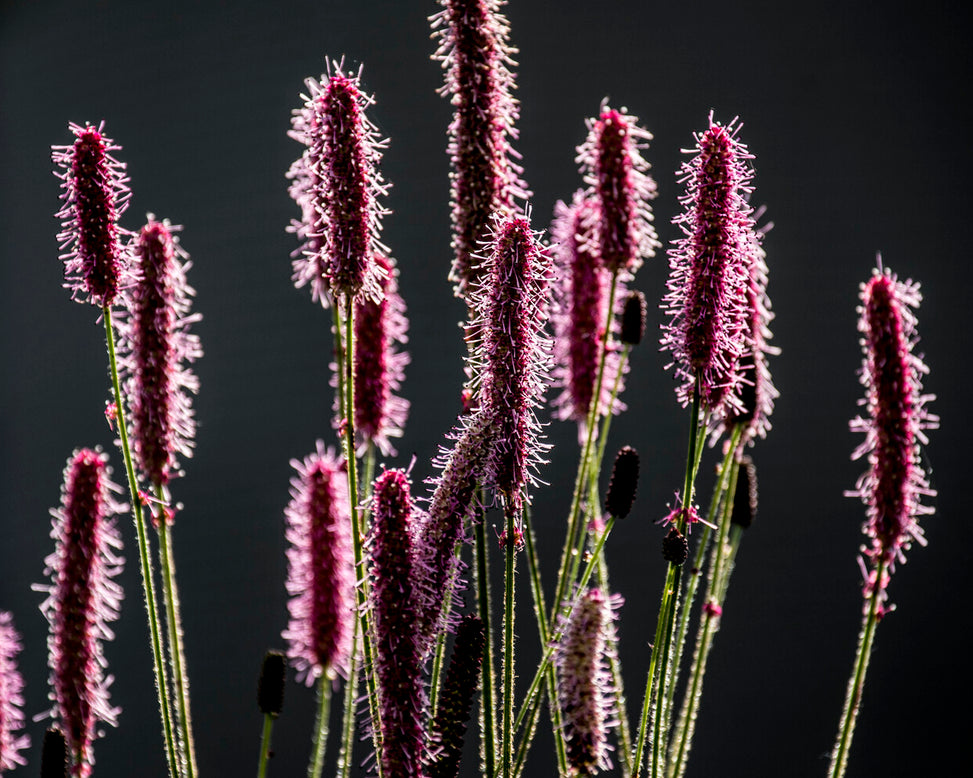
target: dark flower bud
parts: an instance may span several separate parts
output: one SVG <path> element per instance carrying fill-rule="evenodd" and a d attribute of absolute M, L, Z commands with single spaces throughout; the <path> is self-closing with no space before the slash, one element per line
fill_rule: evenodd
<path fill-rule="evenodd" d="M 262 713 L 271 715 L 276 718 L 281 712 L 283 705 L 286 676 L 286 663 L 284 654 L 277 651 L 268 651 L 264 657 L 258 682 L 257 697 L 258 706 Z"/>
<path fill-rule="evenodd" d="M 733 524 L 745 529 L 750 528 L 757 513 L 758 498 L 756 470 L 751 457 L 744 457 L 740 463 L 740 468 L 734 496 L 733 510 L 731 520 Z"/>
<path fill-rule="evenodd" d="M 688 541 L 684 535 L 678 531 L 673 524 L 663 541 L 663 557 L 666 561 L 680 566 L 685 563 L 688 557 Z"/>
<path fill-rule="evenodd" d="M 628 445 L 618 451 L 613 467 L 612 473 L 605 500 L 605 509 L 609 514 L 618 518 L 624 518 L 629 514 L 635 497 L 639 471 L 639 457 L 637 451 Z"/>
<path fill-rule="evenodd" d="M 638 345 L 641 341 L 645 331 L 647 310 L 645 296 L 641 291 L 632 291 L 625 302 L 621 318 L 620 329 L 620 342 L 630 345 Z"/>
<path fill-rule="evenodd" d="M 68 778 L 68 759 L 66 741 L 63 733 L 58 729 L 53 727 L 46 730 L 43 741 L 40 772 L 41 778 Z"/>

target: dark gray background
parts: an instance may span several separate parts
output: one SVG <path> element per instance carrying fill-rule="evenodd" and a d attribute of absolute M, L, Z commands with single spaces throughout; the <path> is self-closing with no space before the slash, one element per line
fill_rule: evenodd
<path fill-rule="evenodd" d="M 966 753 L 970 727 L 968 499 L 962 497 L 971 331 L 967 312 L 971 165 L 968 34 L 957 3 L 926 3 L 906 11 L 864 2 L 775 3 L 519 2 L 509 6 L 513 42 L 519 49 L 520 142 L 537 227 L 547 227 L 554 202 L 579 186 L 573 151 L 603 96 L 629 108 L 656 137 L 646 156 L 660 187 L 655 219 L 663 243 L 675 238 L 676 167 L 712 108 L 720 121 L 743 118 L 741 137 L 756 155 L 755 204 L 766 203 L 776 227 L 766 240 L 780 356 L 771 364 L 780 398 L 771 435 L 754 450 L 761 481 L 761 513 L 742 550 L 710 672 L 689 775 L 816 776 L 825 772 L 859 628 L 861 504 L 843 496 L 864 466 L 848 459 L 858 440 L 846 427 L 859 399 L 856 294 L 880 250 L 888 267 L 924 283 L 919 328 L 943 425 L 927 449 L 938 513 L 924 521 L 930 547 L 914 549 L 890 586 L 898 610 L 880 625 L 849 775 L 908 776 L 934 773 Z M 40 580 L 64 461 L 75 446 L 112 443 L 102 415 L 107 386 L 104 347 L 95 309 L 70 302 L 56 255 L 58 183 L 51 174 L 49 145 L 69 143 L 68 122 L 100 121 L 125 150 L 134 195 L 123 225 L 135 230 L 147 210 L 185 225 L 183 244 L 193 257 L 201 342 L 198 453 L 172 491 L 186 505 L 174 529 L 202 776 L 247 775 L 255 771 L 260 723 L 253 692 L 260 660 L 285 625 L 283 519 L 292 457 L 303 457 L 330 430 L 329 317 L 291 286 L 287 222 L 298 213 L 286 193 L 285 171 L 300 149 L 285 134 L 305 76 L 321 74 L 327 56 L 365 63 L 365 87 L 378 98 L 371 116 L 391 142 L 382 167 L 393 186 L 384 236 L 400 263 L 402 291 L 409 307 L 412 362 L 403 391 L 414 406 L 396 465 L 416 454 L 417 485 L 459 408 L 462 305 L 450 296 L 446 137 L 451 108 L 434 91 L 443 82 L 426 21 L 434 2 L 8 2 L 0 6 L 0 268 L 0 364 L 0 608 L 12 611 L 27 647 L 21 658 L 30 716 L 45 708 L 45 625 L 29 585 Z M 633 714 L 638 708 L 663 575 L 657 520 L 680 483 L 686 423 L 656 344 L 667 264 L 662 254 L 640 271 L 636 284 L 650 299 L 649 341 L 633 355 L 626 417 L 613 428 L 611 447 L 632 443 L 642 453 L 644 474 L 634 513 L 608 544 L 615 584 L 628 598 L 619 628 Z M 127 603 L 108 653 L 121 725 L 96 745 L 97 776 L 162 776 L 164 768 L 131 524 L 125 519 Z M 574 428 L 556 422 L 548 430 L 556 446 L 534 505 L 545 575 L 553 576 L 576 459 Z M 273 776 L 301 775 L 308 753 L 314 694 L 292 684 L 276 734 Z M 527 619 L 520 625 L 522 676 L 530 677 L 537 639 Z M 527 774 L 551 774 L 550 738 L 540 737 Z M 44 724 L 30 724 L 36 759 Z"/>

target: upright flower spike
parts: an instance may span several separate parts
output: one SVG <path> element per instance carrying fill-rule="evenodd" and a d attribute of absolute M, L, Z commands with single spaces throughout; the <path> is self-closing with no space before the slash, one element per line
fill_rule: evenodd
<path fill-rule="evenodd" d="M 26 761 L 21 752 L 29 747 L 31 738 L 21 733 L 24 723 L 23 709 L 24 701 L 23 694 L 24 682 L 17 666 L 17 656 L 22 650 L 20 636 L 14 627 L 12 614 L 0 610 L 0 773 L 25 765 Z"/>
<path fill-rule="evenodd" d="M 174 234 L 179 229 L 166 220 L 158 221 L 150 214 L 134 243 L 139 272 L 138 282 L 126 293 L 128 313 L 120 328 L 126 391 L 131 407 L 131 432 L 137 466 L 146 482 L 152 486 L 165 486 L 179 471 L 177 456 L 192 456 L 196 424 L 189 395 L 198 391 L 198 380 L 188 366 L 202 355 L 198 337 L 188 331 L 189 326 L 201 317 L 190 314 L 190 301 L 196 292 L 187 284 L 186 271 L 192 266 Z"/>
<path fill-rule="evenodd" d="M 413 587 L 414 573 L 412 538 L 414 513 L 408 476 L 403 470 L 387 470 L 375 481 L 371 543 L 372 577 L 371 598 L 375 638 L 375 660 L 379 690 L 382 733 L 381 750 L 378 756 L 383 775 L 409 777 L 422 775 L 426 749 L 425 698 L 422 675 L 422 655 Z"/>
<path fill-rule="evenodd" d="M 558 201 L 552 231 L 558 282 L 554 286 L 555 303 L 552 313 L 554 336 L 554 385 L 562 390 L 554 402 L 556 418 L 573 420 L 578 423 L 580 441 L 584 441 L 586 422 L 592 401 L 602 354 L 602 346 L 612 279 L 612 274 L 602 265 L 595 235 L 599 213 L 598 201 L 579 189 L 570 206 Z M 604 370 L 598 406 L 598 417 L 621 412 L 625 406 L 618 400 L 612 405 L 612 393 L 621 368 L 620 353 L 611 349 L 605 356 Z M 619 278 L 616 291 L 619 313 L 624 303 L 624 281 Z"/>
<path fill-rule="evenodd" d="M 713 122 L 711 114 L 709 128 L 696 136 L 695 157 L 683 163 L 680 182 L 686 184 L 686 193 L 680 200 L 686 211 L 673 220 L 685 234 L 669 251 L 671 272 L 663 305 L 670 319 L 661 343 L 672 353 L 679 401 L 688 406 L 698 378 L 701 403 L 704 410 L 741 413 L 738 389 L 741 378 L 740 359 L 746 349 L 746 294 L 753 252 L 756 246 L 750 207 L 747 202 L 752 174 L 748 161 L 753 158 L 736 136 L 739 128 L 735 121 L 725 126 Z"/>
<path fill-rule="evenodd" d="M 286 538 L 290 544 L 287 554 L 289 571 L 287 580 L 289 624 L 282 634 L 288 644 L 287 654 L 296 670 L 298 679 L 310 686 L 322 674 L 345 671 L 350 655 L 355 603 L 350 517 L 346 477 L 339 459 L 318 440 L 316 451 L 301 461 L 290 461 L 297 474 L 291 481 L 291 499 L 285 511 L 287 525 Z"/>
<path fill-rule="evenodd" d="M 509 44 L 509 24 L 500 11 L 506 0 L 439 0 L 444 9 L 430 18 L 440 43 L 433 58 L 440 61 L 446 71 L 446 82 L 440 93 L 449 97 L 455 110 L 448 132 L 448 150 L 451 160 L 451 197 L 454 259 L 449 279 L 454 282 L 456 295 L 465 299 L 484 274 L 477 256 L 481 243 L 488 239 L 493 215 L 513 216 L 517 201 L 529 198 L 511 142 L 517 138 L 518 105 L 512 94 L 514 83 L 512 55 L 516 52 Z"/>
<path fill-rule="evenodd" d="M 922 392 L 922 376 L 929 371 L 921 357 L 913 352 L 917 342 L 915 309 L 921 301 L 919 285 L 910 281 L 902 282 L 880 264 L 870 280 L 862 285 L 859 328 L 865 357 L 860 376 L 867 395 L 863 401 L 868 417 L 857 416 L 850 424 L 852 431 L 865 433 L 865 439 L 853 454 L 853 458 L 867 457 L 869 468 L 859 479 L 851 496 L 860 497 L 867 507 L 867 520 L 863 530 L 871 542 L 865 552 L 873 568 L 866 574 L 865 599 L 877 591 L 880 605 L 884 607 L 889 573 L 894 570 L 895 562 L 904 562 L 904 554 L 913 540 L 924 546 L 925 540 L 917 521 L 919 516 L 932 514 L 935 509 L 922 503 L 922 498 L 936 496 L 921 465 L 920 444 L 928 444 L 924 430 L 938 428 L 938 417 L 928 412 L 926 404 L 935 397 Z M 879 566 L 884 571 L 880 581 L 877 577 Z"/>
<path fill-rule="evenodd" d="M 600 260 L 609 272 L 625 271 L 634 275 L 644 259 L 653 256 L 659 244 L 652 222 L 653 218 L 649 202 L 656 197 L 656 184 L 648 173 L 649 165 L 640 153 L 653 136 L 637 124 L 637 117 L 610 108 L 605 100 L 597 118 L 588 120 L 589 133 L 584 143 L 578 147 L 578 160 L 590 194 L 599 203 L 596 230 Z"/>
<path fill-rule="evenodd" d="M 621 598 L 616 595 L 609 597 L 596 587 L 582 593 L 568 616 L 556 656 L 559 704 L 562 716 L 570 776 L 590 776 L 611 768 L 608 739 L 609 729 L 616 725 L 615 696 L 608 660 L 615 647 L 614 619 L 616 610 L 621 604 Z"/>
<path fill-rule="evenodd" d="M 61 199 L 65 202 L 56 215 L 62 222 L 62 230 L 57 237 L 63 252 L 60 258 L 65 262 L 65 287 L 71 290 L 73 299 L 100 306 L 110 306 L 126 283 L 128 259 L 126 249 L 121 240 L 123 232 L 116 223 L 126 208 L 130 193 L 124 164 L 115 159 L 110 153 L 121 149 L 103 133 L 104 124 L 82 126 L 72 123 L 68 126 L 76 139 L 71 146 L 52 146 L 52 161 L 61 169 L 54 174 L 63 181 Z"/>
<path fill-rule="evenodd" d="M 110 480 L 107 455 L 97 450 L 81 449 L 74 452 L 67 464 L 60 508 L 52 511 L 55 551 L 45 559 L 45 575 L 51 576 L 52 584 L 34 587 L 49 594 L 40 608 L 50 623 L 48 646 L 54 716 L 64 734 L 71 758 L 73 778 L 84 778 L 90 774 L 93 761 L 92 745 L 97 733 L 96 724 L 99 720 L 115 727 L 120 710 L 110 705 L 108 689 L 112 679 L 105 675 L 106 663 L 101 642 L 114 638 L 109 623 L 117 619 L 123 591 L 113 579 L 122 570 L 121 543 L 114 516 L 125 509 L 114 497 L 121 489 Z"/>

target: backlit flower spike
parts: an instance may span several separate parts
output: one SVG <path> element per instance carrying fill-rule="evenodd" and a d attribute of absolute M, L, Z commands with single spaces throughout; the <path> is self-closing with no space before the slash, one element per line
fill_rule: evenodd
<path fill-rule="evenodd" d="M 122 365 L 127 394 L 131 408 L 131 433 L 137 466 L 146 483 L 152 487 L 166 486 L 172 477 L 180 474 L 178 457 L 192 457 L 196 427 L 191 396 L 198 391 L 199 382 L 189 365 L 203 355 L 198 337 L 189 331 L 189 326 L 200 320 L 199 314 L 191 314 L 190 307 L 195 290 L 188 284 L 186 274 L 192 265 L 175 234 L 182 228 L 148 214 L 147 221 L 134 241 L 134 254 L 138 267 L 138 282 L 125 292 L 127 313 L 120 321 Z"/>
<path fill-rule="evenodd" d="M 599 213 L 596 230 L 600 260 L 611 273 L 621 270 L 633 275 L 645 259 L 653 256 L 660 245 L 652 223 L 653 217 L 649 201 L 657 196 L 656 184 L 649 174 L 649 164 L 640 153 L 652 138 L 651 134 L 639 126 L 637 118 L 622 110 L 611 109 L 605 99 L 597 118 L 587 120 L 588 136 L 579 148 L 577 158 L 590 194 L 598 203 Z"/>
<path fill-rule="evenodd" d="M 594 392 L 602 350 L 602 341 L 610 293 L 611 273 L 600 263 L 598 246 L 594 236 L 598 214 L 598 202 L 579 189 L 570 206 L 560 201 L 555 205 L 555 218 L 551 230 L 557 279 L 553 287 L 554 299 L 551 315 L 554 334 L 554 386 L 562 391 L 553 402 L 556 419 L 575 421 L 578 425 L 579 440 L 583 441 L 586 433 L 586 423 Z M 620 352 L 611 348 L 606 355 L 598 411 L 598 418 L 607 415 L 620 366 Z M 616 308 L 619 314 L 625 303 L 625 282 L 619 278 L 616 291 Z M 626 408 L 617 398 L 610 411 L 617 414 Z M 620 381 L 618 388 L 619 394 L 624 386 Z"/>
<path fill-rule="evenodd" d="M 616 640 L 614 621 L 622 600 L 618 595 L 607 596 L 599 589 L 593 588 L 581 593 L 562 626 L 563 634 L 557 649 L 558 703 L 561 710 L 570 776 L 590 776 L 612 768 L 608 738 L 609 730 L 617 725 L 616 696 L 608 662 L 615 652 Z"/>
<path fill-rule="evenodd" d="M 364 112 L 375 100 L 361 90 L 361 71 L 354 75 L 344 72 L 342 63 L 334 61 L 319 81 L 308 77 L 304 108 L 295 113 L 291 135 L 306 144 L 303 164 L 298 162 L 291 172 L 295 183 L 291 189 L 302 209 L 306 221 L 297 235 L 305 241 L 304 252 L 308 265 L 304 272 L 294 272 L 297 282 L 312 283 L 312 296 L 321 299 L 323 289 L 316 279 L 323 272 L 327 287 L 334 297 L 379 297 L 382 271 L 372 259 L 377 253 L 388 254 L 388 249 L 380 242 L 381 218 L 388 212 L 379 202 L 389 188 L 377 168 L 386 144 Z"/>
<path fill-rule="evenodd" d="M 406 366 L 410 360 L 409 353 L 399 349 L 407 342 L 408 321 L 405 314 L 405 303 L 398 290 L 398 272 L 391 259 L 378 254 L 373 260 L 384 269 L 384 274 L 379 283 L 383 292 L 378 299 L 364 299 L 356 302 L 354 321 L 355 341 L 354 361 L 355 425 L 358 438 L 359 455 L 363 453 L 369 442 L 373 443 L 385 457 L 396 453 L 390 439 L 402 436 L 411 403 L 398 395 L 404 380 Z"/>
<path fill-rule="evenodd" d="M 695 381 L 699 378 L 702 409 L 715 412 L 741 411 L 738 388 L 741 377 L 740 359 L 746 350 L 746 292 L 749 280 L 750 258 L 754 245 L 751 209 L 747 201 L 752 173 L 749 163 L 752 156 L 737 138 L 739 127 L 735 120 L 724 126 L 714 122 L 711 115 L 708 130 L 696 135 L 697 148 L 685 151 L 695 156 L 682 164 L 680 182 L 686 184 L 686 193 L 680 200 L 686 210 L 673 220 L 685 234 L 669 250 L 671 270 L 663 306 L 670 319 L 664 328 L 663 347 L 672 353 L 679 402 L 687 406 L 693 398 Z"/>
<path fill-rule="evenodd" d="M 347 479 L 341 460 L 318 440 L 315 451 L 302 461 L 292 460 L 291 464 L 298 474 L 291 480 L 291 499 L 285 511 L 288 567 L 289 621 L 281 636 L 288 642 L 287 654 L 297 673 L 297 678 L 310 686 L 322 674 L 345 673 L 350 656 L 355 605 L 355 585 Z"/>
<path fill-rule="evenodd" d="M 866 393 L 863 403 L 867 415 L 855 417 L 850 424 L 852 431 L 865 433 L 865 439 L 852 455 L 854 459 L 866 456 L 869 468 L 859 479 L 851 496 L 860 497 L 867 507 L 867 520 L 863 529 L 870 544 L 864 551 L 872 566 L 866 573 L 865 596 L 869 598 L 877 586 L 881 604 L 885 607 L 887 578 L 913 541 L 926 545 L 922 530 L 917 521 L 919 516 L 932 514 L 935 508 L 922 502 L 923 498 L 935 496 L 921 463 L 920 446 L 928 443 L 925 430 L 938 428 L 939 418 L 928 411 L 926 406 L 935 396 L 922 393 L 922 378 L 929 370 L 915 350 L 918 341 L 915 311 L 921 300 L 919 285 L 911 281 L 900 282 L 895 275 L 881 266 L 881 258 L 869 282 L 862 284 L 859 328 L 865 357 L 860 376 Z M 881 580 L 877 580 L 877 567 L 880 563 L 884 571 Z"/>
<path fill-rule="evenodd" d="M 426 698 L 422 673 L 423 657 L 414 587 L 415 573 L 412 524 L 415 519 L 408 474 L 401 470 L 387 470 L 376 479 L 372 507 L 372 528 L 369 540 L 372 585 L 370 594 L 375 638 L 375 668 L 378 680 L 380 717 L 382 730 L 381 749 L 378 758 L 382 774 L 390 776 L 422 776 L 426 750 Z"/>
<path fill-rule="evenodd" d="M 313 302 L 319 303 L 325 308 L 330 307 L 331 297 L 323 249 L 323 237 L 327 231 L 321 213 L 315 205 L 315 192 L 320 191 L 320 183 L 308 164 L 307 151 L 289 167 L 287 177 L 291 182 L 287 191 L 301 210 L 301 219 L 293 219 L 286 230 L 296 235 L 301 244 L 292 253 L 292 281 L 296 288 L 310 287 Z M 295 109 L 294 125 L 301 130 L 292 130 L 289 134 L 300 142 L 305 143 L 304 120 L 307 108 Z"/>
<path fill-rule="evenodd" d="M 0 610 L 0 773 L 14 769 L 18 765 L 23 766 L 27 763 L 21 752 L 30 747 L 30 737 L 20 732 L 24 727 L 23 698 L 24 681 L 17 665 L 17 656 L 22 650 L 21 638 L 14 626 L 12 614 Z"/>
<path fill-rule="evenodd" d="M 123 560 L 119 555 L 121 541 L 114 516 L 126 509 L 116 498 L 121 489 L 111 481 L 107 455 L 97 450 L 79 449 L 69 458 L 64 474 L 60 508 L 52 511 L 55 551 L 45 559 L 45 574 L 51 578 L 51 584 L 34 586 L 48 595 L 40 607 L 50 625 L 48 641 L 52 712 L 64 734 L 71 757 L 73 778 L 84 778 L 90 774 L 93 761 L 93 740 L 100 735 L 96 727 L 99 721 L 115 726 L 120 710 L 110 704 L 108 691 L 113 678 L 105 675 L 106 663 L 102 643 L 115 637 L 108 625 L 118 618 L 123 591 L 113 578 L 121 572 Z"/>
<path fill-rule="evenodd" d="M 485 271 L 479 267 L 479 246 L 489 236 L 493 215 L 511 216 L 530 195 L 521 177 L 522 170 L 511 144 L 517 137 L 518 104 L 514 96 L 513 54 L 517 51 L 509 45 L 509 23 L 501 12 L 506 0 L 439 0 L 443 9 L 430 18 L 439 47 L 434 56 L 446 70 L 446 80 L 439 92 L 450 99 L 455 111 L 448 132 L 448 151 L 451 161 L 451 198 L 454 258 L 450 275 L 457 296 L 465 299 Z"/>
<path fill-rule="evenodd" d="M 130 192 L 124 164 L 115 159 L 110 153 L 121 149 L 103 133 L 104 124 L 82 126 L 72 123 L 68 126 L 76 138 L 71 146 L 52 146 L 52 160 L 59 169 L 54 174 L 63 181 L 61 198 L 64 202 L 56 216 L 62 220 L 62 230 L 57 236 L 62 252 L 60 258 L 64 261 L 65 287 L 72 291 L 72 299 L 100 306 L 111 306 L 120 290 L 129 283 L 126 277 L 129 261 L 123 231 L 116 222 L 127 207 Z"/>

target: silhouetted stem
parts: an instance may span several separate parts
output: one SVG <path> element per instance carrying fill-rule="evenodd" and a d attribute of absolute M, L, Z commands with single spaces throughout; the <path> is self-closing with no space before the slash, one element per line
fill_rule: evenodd
<path fill-rule="evenodd" d="M 260 753 L 258 764 L 258 778 L 266 778 L 267 771 L 267 767 L 269 759 L 272 733 L 274 717 L 270 714 L 264 714 L 264 720 L 262 729 Z"/>

